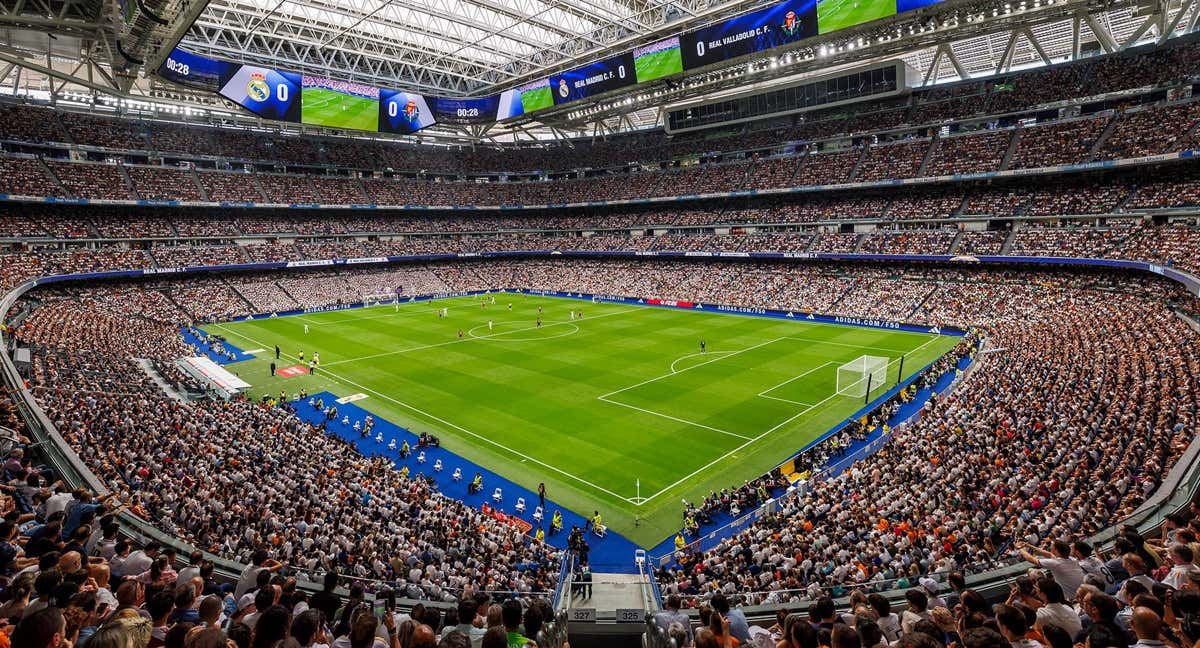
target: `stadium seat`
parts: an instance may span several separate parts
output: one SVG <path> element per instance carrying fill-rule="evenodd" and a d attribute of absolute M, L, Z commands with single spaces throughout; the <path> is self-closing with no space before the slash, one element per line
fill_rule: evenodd
<path fill-rule="evenodd" d="M 536 522 L 541 523 L 544 518 L 544 514 L 542 506 L 537 506 L 533 514 L 533 518 Z"/>
<path fill-rule="evenodd" d="M 526 509 L 526 505 L 524 497 L 519 497 L 516 502 L 515 509 L 518 513 L 523 514 Z"/>
<path fill-rule="evenodd" d="M 462 473 L 461 468 L 456 467 L 452 474 L 452 479 L 456 482 L 462 481 Z"/>
<path fill-rule="evenodd" d="M 443 463 L 441 459 L 436 459 L 433 468 L 435 472 L 441 472 L 443 469 Z"/>
<path fill-rule="evenodd" d="M 502 501 L 502 489 L 499 487 L 495 488 L 493 493 L 492 498 L 494 502 L 498 503 Z"/>
<path fill-rule="evenodd" d="M 418 464 L 422 464 L 426 463 L 426 456 L 424 451 L 423 451 L 418 454 L 417 459 Z"/>

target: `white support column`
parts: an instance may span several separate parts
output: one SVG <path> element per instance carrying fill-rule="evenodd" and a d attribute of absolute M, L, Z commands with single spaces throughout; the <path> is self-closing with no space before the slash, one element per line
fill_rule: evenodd
<path fill-rule="evenodd" d="M 1051 65 L 1052 63 L 1038 39 L 1029 27 L 1024 27 L 1020 30 L 1045 65 Z"/>
<path fill-rule="evenodd" d="M 970 74 L 963 65 L 954 52 L 951 44 L 946 44 L 945 47 L 946 57 L 955 69 L 960 80 L 966 80 L 970 78 Z"/>
<path fill-rule="evenodd" d="M 1200 23 L 1200 5 L 1198 5 L 1195 10 L 1191 18 L 1185 31 L 1188 33 L 1195 31 Z"/>
<path fill-rule="evenodd" d="M 1078 59 L 1080 55 L 1081 29 L 1081 19 L 1079 15 L 1075 15 L 1072 20 L 1072 36 L 1071 51 L 1069 57 L 1072 62 Z"/>
<path fill-rule="evenodd" d="M 937 72 L 940 65 L 943 54 L 944 44 L 939 44 L 936 48 L 926 72 L 922 84 L 924 86 L 928 86 L 931 82 L 931 80 L 936 80 L 937 76 Z"/>
<path fill-rule="evenodd" d="M 1084 12 L 1083 19 L 1092 31 L 1095 36 L 1106 53 L 1113 53 L 1118 49 L 1114 39 L 1106 28 L 1100 24 L 1090 12 Z"/>
<path fill-rule="evenodd" d="M 1008 65 L 1015 49 L 1017 38 L 1018 30 L 1014 29 L 1010 33 L 1007 44 L 997 65 L 995 72 L 996 75 L 1003 73 L 1005 69 Z"/>
<path fill-rule="evenodd" d="M 1162 14 L 1153 14 L 1146 17 L 1144 21 L 1139 26 L 1119 48 L 1121 50 L 1127 49 L 1137 43 L 1140 38 L 1152 27 L 1160 22 Z"/>
<path fill-rule="evenodd" d="M 1188 13 L 1195 5 L 1194 0 L 1184 0 L 1178 12 L 1174 16 L 1163 28 L 1158 39 L 1158 44 L 1163 44 L 1179 26 Z M 1200 15 L 1200 11 L 1196 11 L 1196 15 Z"/>

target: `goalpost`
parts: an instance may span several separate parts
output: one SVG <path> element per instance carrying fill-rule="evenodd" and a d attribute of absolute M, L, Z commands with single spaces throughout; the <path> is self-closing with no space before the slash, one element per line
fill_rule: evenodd
<path fill-rule="evenodd" d="M 363 300 L 364 305 L 369 306 L 373 306 L 383 304 L 390 304 L 396 302 L 397 296 L 393 293 L 379 293 L 377 294 L 364 295 Z"/>
<path fill-rule="evenodd" d="M 886 357 L 863 355 L 848 363 L 839 366 L 837 372 L 837 394 L 845 396 L 862 398 L 868 396 L 868 391 L 873 392 L 886 387 L 889 361 Z"/>

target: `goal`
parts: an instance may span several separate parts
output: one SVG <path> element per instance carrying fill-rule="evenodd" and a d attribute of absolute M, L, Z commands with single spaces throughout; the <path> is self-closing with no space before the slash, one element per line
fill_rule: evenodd
<path fill-rule="evenodd" d="M 363 300 L 364 305 L 369 306 L 384 304 L 390 304 L 396 301 L 397 297 L 394 293 L 380 293 L 378 294 L 364 295 Z"/>
<path fill-rule="evenodd" d="M 872 393 L 886 386 L 889 361 L 886 357 L 863 355 L 852 361 L 838 367 L 837 376 L 837 392 L 839 395 L 862 398 L 868 395 L 868 388 Z"/>

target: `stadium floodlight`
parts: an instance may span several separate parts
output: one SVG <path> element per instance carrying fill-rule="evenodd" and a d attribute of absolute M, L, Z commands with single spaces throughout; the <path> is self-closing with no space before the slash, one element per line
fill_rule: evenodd
<path fill-rule="evenodd" d="M 852 361 L 838 367 L 837 374 L 837 394 L 845 396 L 862 398 L 882 388 L 886 387 L 889 358 L 878 356 L 863 355 Z"/>

